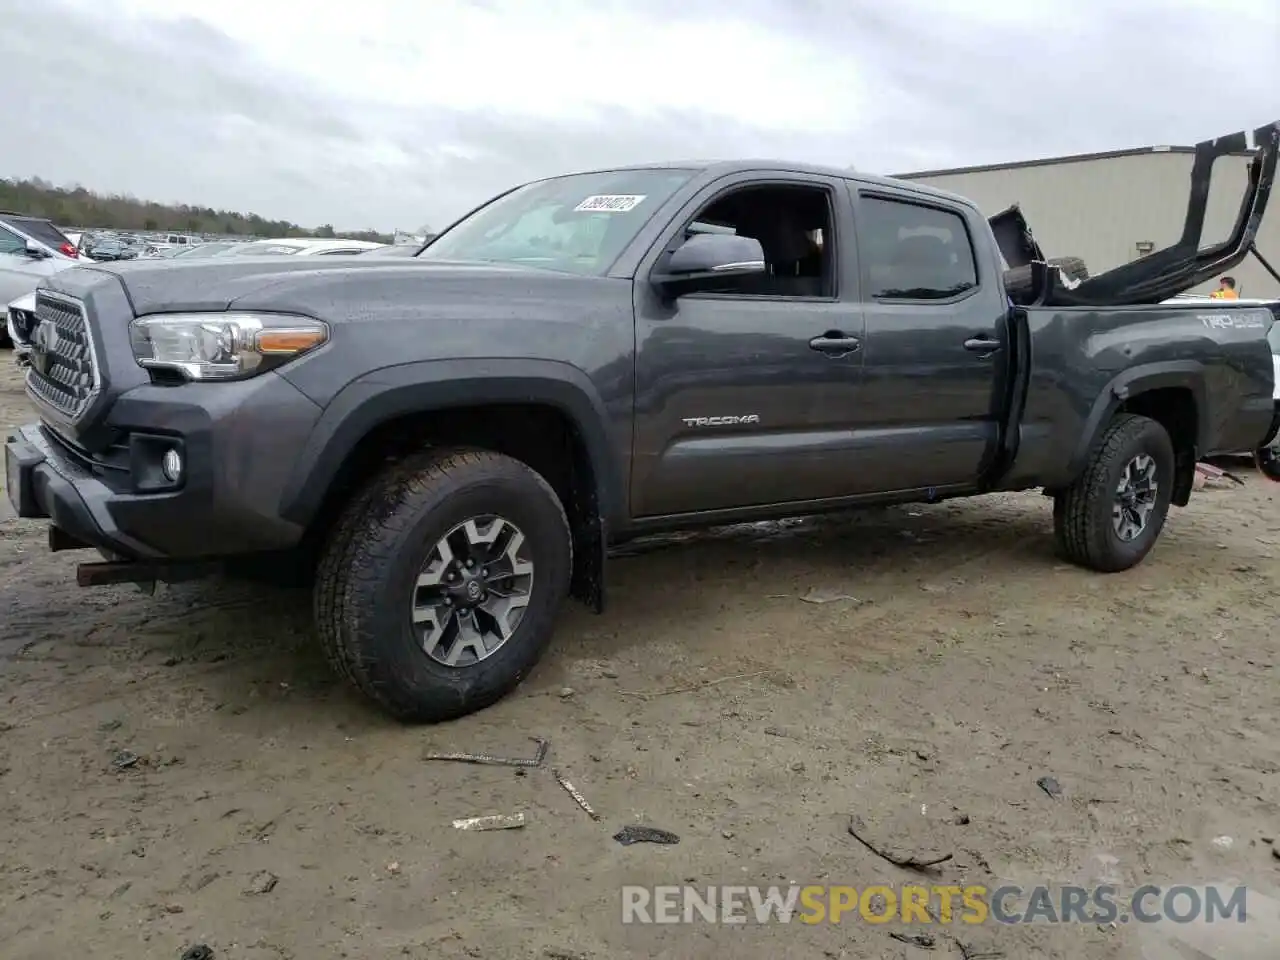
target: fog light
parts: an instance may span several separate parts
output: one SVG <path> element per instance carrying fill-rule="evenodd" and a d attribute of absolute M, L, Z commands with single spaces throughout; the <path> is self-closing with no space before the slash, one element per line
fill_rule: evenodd
<path fill-rule="evenodd" d="M 161 466 L 164 477 L 171 483 L 177 483 L 182 476 L 183 466 L 182 458 L 177 450 L 170 448 L 163 456 Z"/>

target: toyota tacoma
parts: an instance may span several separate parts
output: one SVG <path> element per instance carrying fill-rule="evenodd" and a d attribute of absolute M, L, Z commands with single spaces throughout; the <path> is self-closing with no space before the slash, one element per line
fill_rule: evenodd
<path fill-rule="evenodd" d="M 1241 261 L 1252 244 L 1274 180 L 1280 123 L 1198 145 L 1184 235 L 1169 249 L 1092 277 L 1046 259 L 1016 208 L 988 220 L 966 199 L 908 182 L 841 170 L 770 162 L 676 163 L 587 172 L 528 183 L 487 201 L 407 258 L 238 258 L 83 266 L 46 278 L 36 295 L 26 386 L 40 421 L 12 432 L 5 446 L 7 491 L 20 517 L 48 519 L 50 549 L 97 549 L 101 558 L 78 566 L 79 584 L 171 582 L 241 565 L 296 566 L 313 581 L 316 629 L 333 667 L 396 718 L 432 723 L 490 705 L 517 685 L 544 652 L 566 596 L 603 610 L 608 546 L 659 530 L 1038 488 L 1052 498 L 1057 544 L 1066 558 L 1102 573 L 1137 565 L 1156 543 L 1171 504 L 1187 506 L 1199 457 L 1267 445 L 1277 431 L 1277 325 L 1266 307 L 1161 303 Z M 1200 248 L 1208 169 L 1217 156 L 1249 149 L 1254 154 L 1237 224 L 1224 244 Z"/>

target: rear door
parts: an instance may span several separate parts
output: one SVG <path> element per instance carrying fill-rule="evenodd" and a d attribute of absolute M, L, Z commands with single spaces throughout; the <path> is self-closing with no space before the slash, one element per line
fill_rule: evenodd
<path fill-rule="evenodd" d="M 866 324 L 864 375 L 858 429 L 864 440 L 864 469 L 859 476 L 869 491 L 967 487 L 975 483 L 996 448 L 1005 371 L 1008 303 L 996 272 L 995 254 L 979 241 L 980 218 L 973 209 L 921 194 L 863 187 L 854 196 Z"/>

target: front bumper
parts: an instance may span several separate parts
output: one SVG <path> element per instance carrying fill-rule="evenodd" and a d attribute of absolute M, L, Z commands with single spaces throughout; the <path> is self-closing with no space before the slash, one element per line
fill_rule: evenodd
<path fill-rule="evenodd" d="M 279 504 L 292 467 L 321 410 L 279 375 L 266 374 L 252 380 L 232 383 L 137 387 L 117 398 L 95 430 L 93 450 L 47 423 L 33 424 L 10 433 L 4 449 L 6 489 L 18 517 L 47 519 L 62 532 L 85 544 L 131 560 L 197 560 L 287 549 L 299 542 L 304 529 L 279 517 Z M 184 459 L 180 482 L 167 483 L 159 469 L 165 450 L 177 449 Z"/>

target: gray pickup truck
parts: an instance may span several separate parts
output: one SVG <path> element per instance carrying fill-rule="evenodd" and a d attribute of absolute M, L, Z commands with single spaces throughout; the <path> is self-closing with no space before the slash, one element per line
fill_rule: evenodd
<path fill-rule="evenodd" d="M 1059 550 L 1072 561 L 1106 573 L 1137 565 L 1157 541 L 1170 504 L 1187 505 L 1198 457 L 1264 446 L 1277 431 L 1276 320 L 1266 308 L 1159 303 L 1240 261 L 1251 247 L 1275 173 L 1280 124 L 1200 144 L 1184 238 L 1144 260 L 1082 281 L 1050 266 L 1015 209 L 989 221 L 965 198 L 845 170 L 772 163 L 669 164 L 605 170 L 526 183 L 471 211 L 410 258 L 172 261 L 75 268 L 48 279 L 37 293 L 27 388 L 41 421 L 12 433 L 5 446 L 7 489 L 20 517 L 48 518 L 51 550 L 96 548 L 104 559 L 78 566 L 80 584 L 174 581 L 245 563 L 273 566 L 296 560 L 313 581 L 316 627 L 334 668 L 396 718 L 429 722 L 456 717 L 493 703 L 518 684 L 544 651 L 567 595 L 603 610 L 608 545 L 659 530 L 1037 488 L 1052 497 Z M 1238 224 L 1225 244 L 1200 249 L 1206 173 L 1215 156 L 1248 148 L 1255 154 Z M 1014 297 L 1005 272 L 1023 271 Z"/>

